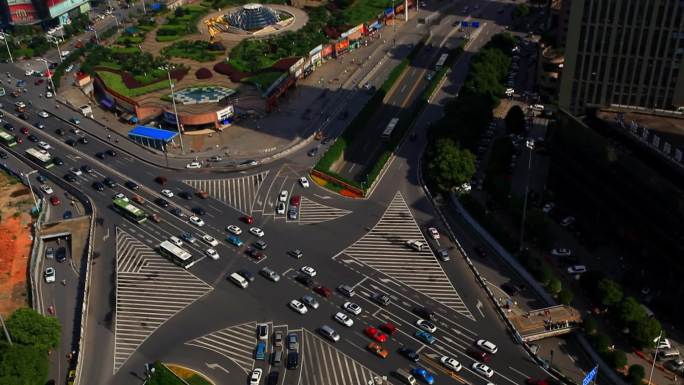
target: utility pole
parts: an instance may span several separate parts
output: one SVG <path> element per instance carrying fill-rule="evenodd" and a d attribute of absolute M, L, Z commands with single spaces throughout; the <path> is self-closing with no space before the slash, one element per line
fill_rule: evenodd
<path fill-rule="evenodd" d="M 10 335 L 8 331 L 4 322 L 4 320 L 1 314 L 0 315 L 0 325 L 1 323 L 5 334 L 5 336 L 7 340 L 10 345 L 13 345 Z"/>
<path fill-rule="evenodd" d="M 526 142 L 526 147 L 529 149 L 528 154 L 528 164 L 525 187 L 523 208 L 521 226 L 520 230 L 519 249 L 521 253 L 524 249 L 524 236 L 526 217 L 526 213 L 528 198 L 529 186 L 530 174 L 531 170 L 532 158 L 534 147 L 534 140 L 528 139 Z"/>
<path fill-rule="evenodd" d="M 174 94 L 174 85 L 171 81 L 170 72 L 170 70 L 168 66 L 166 68 L 169 83 L 171 90 L 171 95 L 172 103 L 174 111 L 174 119 L 175 119 L 181 147 L 181 152 L 183 155 L 184 151 L 184 148 L 182 138 L 182 133 L 178 115 L 177 110 Z"/>
<path fill-rule="evenodd" d="M 8 35 L 3 32 L 0 32 L 0 39 L 4 40 L 7 50 L 9 58 L 11 63 L 13 63 L 13 57 L 12 57 L 8 41 L 7 36 Z"/>

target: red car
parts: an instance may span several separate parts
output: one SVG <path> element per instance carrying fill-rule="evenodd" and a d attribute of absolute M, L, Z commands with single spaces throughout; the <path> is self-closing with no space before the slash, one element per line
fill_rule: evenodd
<path fill-rule="evenodd" d="M 392 323 L 391 322 L 387 322 L 381 325 L 380 326 L 380 330 L 381 330 L 390 335 L 396 334 L 397 330 L 396 326 Z"/>
<path fill-rule="evenodd" d="M 36 86 L 41 84 L 43 83 L 43 79 L 38 79 L 34 82 L 34 86 L 35 84 Z"/>
<path fill-rule="evenodd" d="M 249 247 L 246 251 L 246 252 L 249 256 L 257 261 L 259 261 L 265 258 L 265 255 L 261 252 L 255 249 L 256 248 Z"/>
<path fill-rule="evenodd" d="M 318 286 L 313 289 L 317 294 L 318 294 L 326 298 L 330 298 L 332 295 L 332 290 L 324 286 Z"/>
<path fill-rule="evenodd" d="M 243 216 L 239 219 L 242 221 L 247 224 L 253 224 L 254 220 L 255 219 L 251 216 Z"/>
<path fill-rule="evenodd" d="M 60 199 L 56 196 L 53 195 L 50 199 L 50 201 L 53 206 L 57 206 L 61 204 L 61 203 Z"/>
<path fill-rule="evenodd" d="M 21 133 L 26 134 L 30 133 L 29 132 L 29 128 L 27 127 L 22 127 L 21 129 Z"/>
<path fill-rule="evenodd" d="M 388 339 L 387 335 L 383 333 L 379 330 L 373 327 L 368 327 L 364 328 L 364 333 L 370 338 L 375 340 L 377 342 L 381 343 L 385 343 Z"/>
<path fill-rule="evenodd" d="M 297 195 L 295 195 L 291 197 L 290 201 L 290 205 L 292 206 L 299 207 L 301 202 L 301 196 Z"/>
<path fill-rule="evenodd" d="M 491 359 L 491 356 L 484 352 L 480 350 L 476 349 L 472 347 L 469 347 L 466 351 L 467 354 L 473 358 L 484 363 L 488 363 Z"/>

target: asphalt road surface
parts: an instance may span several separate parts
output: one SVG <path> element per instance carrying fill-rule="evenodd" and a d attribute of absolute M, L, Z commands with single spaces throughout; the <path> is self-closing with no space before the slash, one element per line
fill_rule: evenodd
<path fill-rule="evenodd" d="M 128 384 L 144 377 L 144 363 L 166 359 L 203 371 L 219 383 L 242 383 L 253 366 L 280 373 L 279 384 L 359 384 L 402 368 L 424 366 L 441 382 L 469 384 L 522 384 L 526 378 L 545 375 L 510 337 L 453 244 L 445 236 L 433 241 L 423 234 L 428 226 L 442 226 L 418 182 L 419 155 L 426 142 L 421 133 L 416 141 L 404 143 L 373 195 L 368 200 L 350 200 L 336 196 L 315 185 L 305 189 L 298 182 L 314 162 L 303 150 L 282 161 L 238 173 L 224 174 L 200 173 L 187 170 L 172 173 L 121 153 L 100 159 L 94 155 L 112 148 L 110 144 L 84 133 L 74 133 L 78 126 L 53 117 L 39 118 L 35 107 L 30 105 L 28 123 L 10 117 L 14 99 L 8 96 L 0 98 L 14 126 L 31 125 L 31 132 L 53 147 L 49 152 L 60 157 L 65 164 L 41 171 L 51 178 L 64 178 L 71 168 L 90 167 L 91 171 L 82 171 L 71 184 L 91 196 L 103 225 L 96 227 L 95 250 L 100 255 L 93 261 L 85 348 L 80 357 L 85 360 L 81 383 Z M 255 358 L 256 323 L 268 323 L 271 329 L 298 334 L 301 363 L 294 371 Z M 185 232 L 193 233 L 198 242 L 182 245 L 199 261 L 187 270 L 170 263 L 154 250 L 160 242 Z M 148 214 L 158 214 L 161 222 L 132 223 L 111 209 L 111 198 L 116 192 L 145 199 L 140 205 Z M 474 361 L 465 351 L 482 337 L 496 343 L 500 349 L 491 362 L 494 376 L 488 379 L 470 369 Z M 377 326 L 390 320 L 399 330 L 383 344 L 391 355 L 382 360 L 365 349 L 371 340 L 362 331 L 368 326 Z M 436 343 L 426 344 L 415 337 L 418 317 L 413 310 L 418 305 L 431 307 L 436 313 Z M 258 261 L 245 252 L 257 239 L 238 218 L 250 213 L 268 245 Z M 277 213 L 278 194 L 301 195 L 298 220 L 290 220 Z M 305 265 L 316 269 L 315 282 L 333 290 L 327 298 L 294 280 Z M 352 300 L 363 309 L 349 328 L 332 319 L 346 301 Z M 442 263 L 431 251 L 415 252 L 405 246 L 406 240 L 423 240 L 435 248 L 447 248 L 452 259 Z M 441 115 L 440 101 L 448 95 L 441 92 L 419 119 L 418 133 Z M 289 309 L 286 304 L 307 294 L 316 299 L 320 305 L 303 316 Z M 240 289 L 225 277 L 244 268 L 256 276 L 247 289 Z M 468 55 L 464 55 L 455 65 L 448 84 L 458 86 L 466 72 Z M 241 226 L 243 246 L 237 247 L 224 241 L 228 224 Z M 454 357 L 465 366 L 457 375 L 445 369 L 438 361 L 443 354 Z M 200 238 L 207 233 L 217 240 L 218 261 L 205 256 L 207 245 Z M 317 333 L 322 325 L 331 325 L 342 337 L 333 344 Z M 396 352 L 403 345 L 420 352 L 420 362 L 412 363 Z M 479 48 L 498 27 L 490 26 L 474 39 L 471 50 Z M 256 273 L 265 265 L 281 275 L 279 282 L 271 282 Z M 205 226 L 198 227 L 188 222 L 187 215 L 201 207 Z M 166 208 L 154 203 L 163 187 L 174 192 Z M 344 283 L 354 287 L 357 295 L 350 300 L 333 289 Z M 92 187 L 107 176 L 119 183 L 100 192 Z M 369 297 L 377 292 L 388 295 L 391 303 L 381 307 Z M 20 155 L 36 144 L 26 139 L 11 150 Z M 64 141 L 86 135 L 90 143 L 68 146 Z M 191 196 L 197 188 L 209 192 L 209 200 Z M 294 259 L 286 252 L 295 248 L 303 251 L 303 259 Z M 27 94 L 40 108 L 50 101 L 37 101 L 34 89 Z M 164 187 L 153 180 L 161 174 L 170 180 Z M 406 87 L 425 81 L 422 71 Z M 141 187 L 133 191 L 122 184 L 129 180 Z M 172 207 L 180 208 L 184 218 L 170 213 Z M 193 199 L 179 197 L 181 192 L 188 192 Z M 39 120 L 46 128 L 34 127 Z M 267 343 L 267 354 L 274 348 Z M 55 131 L 64 128 L 64 136 Z"/>

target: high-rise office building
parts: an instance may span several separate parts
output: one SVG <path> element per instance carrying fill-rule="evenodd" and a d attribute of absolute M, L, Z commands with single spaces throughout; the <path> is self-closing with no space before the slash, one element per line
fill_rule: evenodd
<path fill-rule="evenodd" d="M 684 0 L 564 0 L 566 26 L 565 57 L 559 99 L 559 105 L 574 114 L 581 114 L 588 107 L 616 104 L 657 109 L 675 109 L 684 105 L 684 65 L 682 61 L 684 54 Z"/>

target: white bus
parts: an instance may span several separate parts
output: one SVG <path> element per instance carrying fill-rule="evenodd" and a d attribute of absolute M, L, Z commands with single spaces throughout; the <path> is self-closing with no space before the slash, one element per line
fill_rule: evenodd
<path fill-rule="evenodd" d="M 399 118 L 395 118 L 391 119 L 388 125 L 383 132 L 381 138 L 386 140 L 390 138 L 392 135 L 399 121 Z"/>
<path fill-rule="evenodd" d="M 46 168 L 50 168 L 54 166 L 54 164 L 51 155 L 45 150 L 33 148 L 28 148 L 25 153 L 28 157 L 37 163 Z"/>
<path fill-rule="evenodd" d="M 170 259 L 174 263 L 186 269 L 192 266 L 196 261 L 192 254 L 169 241 L 164 241 L 158 246 L 158 250 L 160 254 Z"/>
<path fill-rule="evenodd" d="M 441 55 L 437 62 L 435 67 L 437 72 L 438 71 L 441 70 L 445 64 L 446 61 L 448 57 L 448 55 L 449 54 L 445 53 Z"/>

